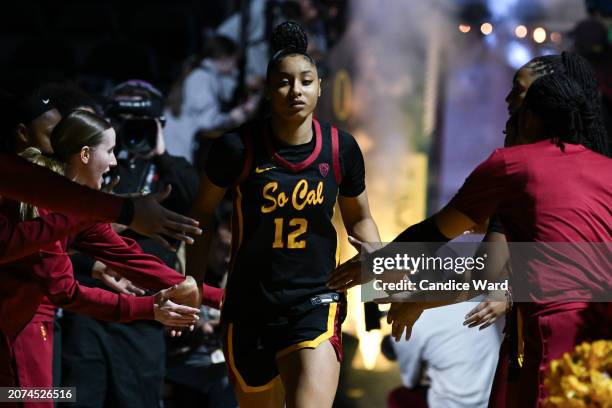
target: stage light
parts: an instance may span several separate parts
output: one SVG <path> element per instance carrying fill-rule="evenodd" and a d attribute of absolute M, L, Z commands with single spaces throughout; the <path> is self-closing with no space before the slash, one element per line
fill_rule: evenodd
<path fill-rule="evenodd" d="M 482 34 L 487 35 L 491 34 L 493 32 L 493 28 L 492 24 L 488 23 L 483 23 L 480 28 Z"/>
<path fill-rule="evenodd" d="M 458 28 L 459 28 L 459 31 L 465 34 L 465 33 L 469 33 L 471 29 L 471 26 L 466 24 L 460 24 Z"/>
<path fill-rule="evenodd" d="M 550 38 L 553 43 L 561 43 L 562 37 L 560 33 L 558 32 L 554 32 L 550 34 Z"/>
<path fill-rule="evenodd" d="M 498 19 L 500 20 L 509 18 L 513 12 L 516 7 L 519 0 L 486 0 L 486 3 L 492 15 L 493 19 Z"/>
<path fill-rule="evenodd" d="M 496 33 L 491 33 L 493 34 L 487 35 L 484 38 L 485 43 L 492 47 L 494 47 L 498 45 L 498 41 Z"/>
<path fill-rule="evenodd" d="M 525 38 L 528 32 L 527 27 L 523 25 L 518 25 L 515 29 L 515 35 L 519 38 Z"/>
<path fill-rule="evenodd" d="M 533 38 L 536 43 L 543 43 L 546 39 L 547 34 L 545 29 L 541 27 L 539 27 L 534 30 L 533 34 Z"/>
<path fill-rule="evenodd" d="M 509 64 L 515 69 L 519 68 L 529 61 L 532 57 L 528 47 L 525 46 L 524 43 L 515 40 L 509 42 L 506 52 L 506 57 Z"/>

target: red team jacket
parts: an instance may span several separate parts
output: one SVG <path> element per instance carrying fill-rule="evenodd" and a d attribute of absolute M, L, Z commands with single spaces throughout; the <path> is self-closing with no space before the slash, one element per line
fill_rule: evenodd
<path fill-rule="evenodd" d="M 5 384 L 10 384 L 13 377 L 11 366 L 12 357 L 11 342 L 34 316 L 45 296 L 56 305 L 75 312 L 110 321 L 127 321 L 139 319 L 153 319 L 154 296 L 138 297 L 114 293 L 101 289 L 82 286 L 75 280 L 70 259 L 66 251 L 70 241 L 74 248 L 91 255 L 122 274 L 136 284 L 148 289 L 160 290 L 181 282 L 185 277 L 168 267 L 155 257 L 144 253 L 134 241 L 120 237 L 106 224 L 97 223 L 88 227 L 76 236 L 64 238 L 46 246 L 36 253 L 0 267 L 3 283 L 0 287 L 0 328 L 2 335 L 0 350 L 0 381 Z M 4 215 L 11 219 L 16 215 L 17 202 L 5 202 L 1 209 Z"/>
<path fill-rule="evenodd" d="M 104 222 L 113 222 L 118 219 L 125 201 L 123 198 L 100 192 L 72 182 L 64 177 L 13 154 L 0 154 L 0 201 L 3 197 L 30 203 L 54 211 L 60 211 L 71 215 L 51 213 L 34 220 L 19 222 L 0 213 L 0 263 L 8 262 L 33 253 L 43 246 L 78 230 L 82 227 L 84 220 Z"/>
<path fill-rule="evenodd" d="M 12 361 L 11 341 L 32 318 L 45 296 L 56 305 L 103 320 L 122 321 L 153 318 L 153 296 L 136 297 L 82 286 L 74 279 L 71 263 L 66 251 L 68 245 L 95 257 L 139 286 L 153 290 L 161 290 L 180 282 L 185 278 L 153 256 L 144 253 L 134 241 L 119 236 L 106 224 L 93 224 L 85 220 L 114 221 L 118 218 L 124 203 L 123 199 L 77 185 L 41 167 L 31 164 L 17 156 L 0 154 L 0 194 L 48 208 L 69 212 L 74 215 L 68 216 L 41 210 L 41 218 L 19 223 L 17 202 L 3 198 L 0 204 L 0 269 L 3 279 L 0 292 L 0 384 L 14 384 Z M 222 297 L 222 290 L 204 285 L 204 304 L 218 308 Z"/>

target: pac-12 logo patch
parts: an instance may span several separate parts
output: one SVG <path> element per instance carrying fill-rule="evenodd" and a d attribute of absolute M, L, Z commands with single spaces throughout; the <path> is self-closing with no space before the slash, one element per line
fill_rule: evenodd
<path fill-rule="evenodd" d="M 318 167 L 319 169 L 319 171 L 322 177 L 326 177 L 328 175 L 329 171 L 329 164 L 327 163 L 319 163 Z"/>

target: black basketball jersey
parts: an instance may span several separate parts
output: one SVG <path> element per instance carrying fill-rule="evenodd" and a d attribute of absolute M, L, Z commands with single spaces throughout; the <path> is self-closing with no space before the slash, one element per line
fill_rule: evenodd
<path fill-rule="evenodd" d="M 308 300 L 313 296 L 329 291 L 325 284 L 337 264 L 337 236 L 332 219 L 342 176 L 339 159 L 338 130 L 313 119 L 314 149 L 306 159 L 298 163 L 291 163 L 280 155 L 274 146 L 269 121 L 242 128 L 241 135 L 245 148 L 244 169 L 234 189 L 234 210 L 232 220 L 232 253 L 223 314 L 227 321 L 252 317 L 258 321 L 277 321 L 280 316 L 290 315 L 295 306 Z"/>

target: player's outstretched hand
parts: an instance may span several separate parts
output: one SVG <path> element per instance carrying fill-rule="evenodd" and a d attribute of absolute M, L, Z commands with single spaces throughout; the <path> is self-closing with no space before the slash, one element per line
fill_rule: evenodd
<path fill-rule="evenodd" d="M 134 208 L 134 217 L 132 222 L 129 226 L 132 230 L 149 237 L 163 246 L 171 250 L 176 251 L 177 249 L 169 244 L 168 242 L 162 235 L 179 240 L 191 245 L 194 241 L 191 235 L 202 235 L 202 230 L 198 227 L 199 223 L 197 221 L 164 208 L 160 204 L 164 199 L 168 197 L 171 191 L 171 187 L 169 184 L 164 191 L 159 193 L 154 193 L 141 197 L 133 198 Z"/>
<path fill-rule="evenodd" d="M 330 278 L 327 283 L 327 286 L 331 289 L 339 291 L 345 291 L 359 284 L 363 284 L 373 279 L 373 275 L 362 273 L 362 264 L 359 259 L 361 254 L 369 254 L 380 248 L 372 244 L 362 242 L 350 235 L 347 240 L 361 253 L 341 265 L 333 271 Z"/>
<path fill-rule="evenodd" d="M 165 325 L 173 328 L 190 328 L 195 325 L 199 317 L 198 316 L 199 310 L 191 307 L 177 304 L 168 299 L 161 302 L 159 302 L 156 294 L 156 302 L 154 308 L 154 312 L 155 320 Z"/>
<path fill-rule="evenodd" d="M 145 291 L 141 288 L 135 285 L 129 280 L 125 278 L 115 271 L 105 265 L 99 261 L 95 261 L 92 271 L 92 276 L 97 279 L 101 280 L 105 285 L 120 293 L 134 296 L 139 295 L 144 295 Z"/>
<path fill-rule="evenodd" d="M 391 303 L 391 306 L 387 316 L 387 323 L 392 324 L 392 335 L 396 341 L 400 341 L 404 332 L 406 341 L 411 337 L 412 327 L 421 315 L 424 310 L 423 306 L 421 304 L 414 302 L 399 302 L 397 303 Z"/>
<path fill-rule="evenodd" d="M 465 317 L 464 325 L 468 325 L 469 328 L 480 326 L 478 330 L 482 330 L 494 324 L 499 318 L 507 313 L 508 309 L 508 303 L 506 299 L 504 291 L 495 291 L 490 294 L 481 302 L 468 313 Z"/>
<path fill-rule="evenodd" d="M 200 308 L 202 301 L 202 293 L 195 280 L 192 276 L 186 276 L 184 281 L 170 288 L 161 291 L 165 299 L 169 299 L 176 303 L 189 306 L 195 308 Z"/>

